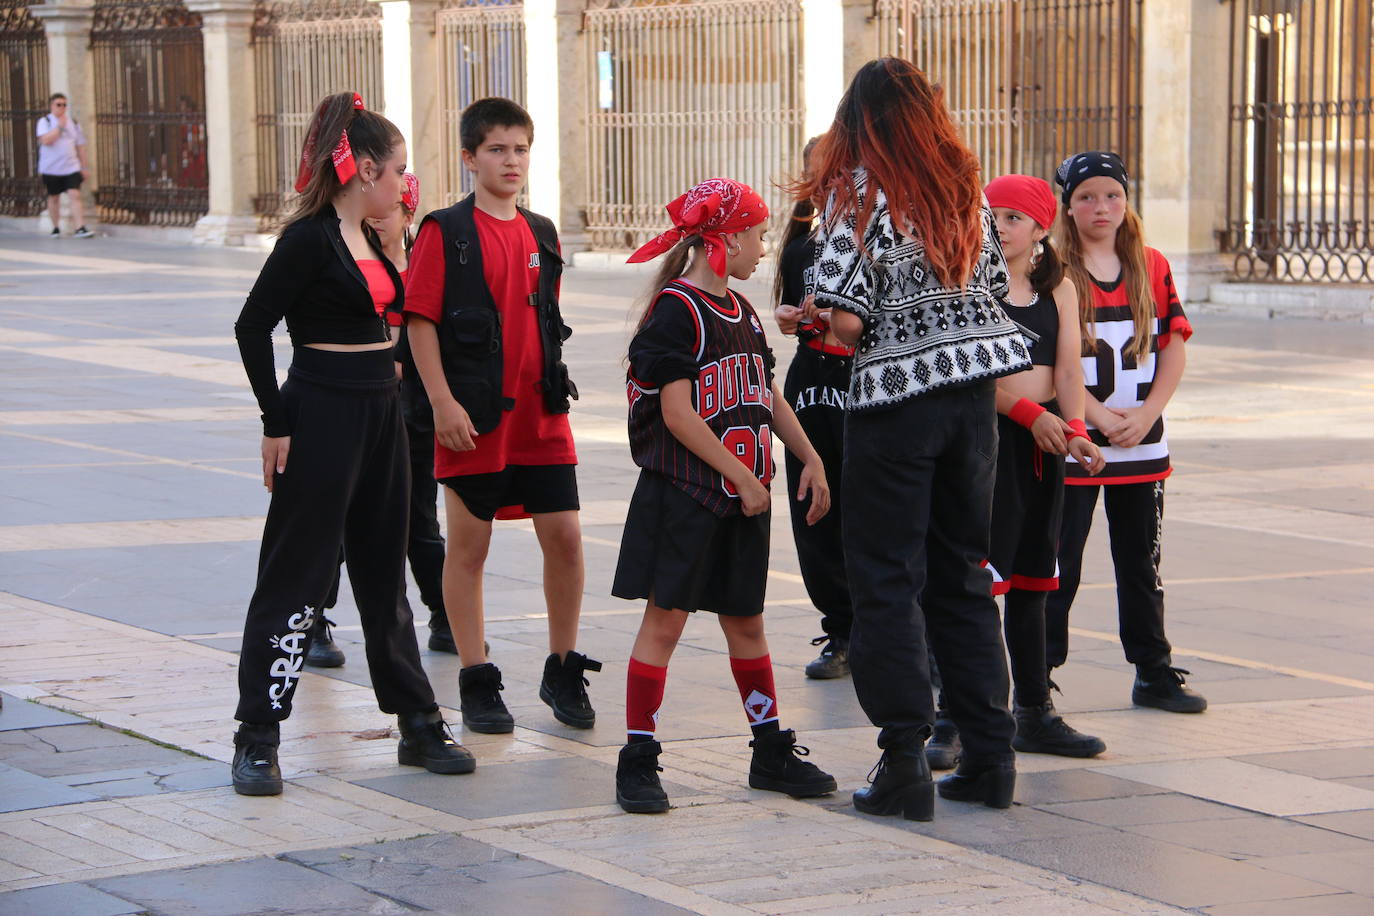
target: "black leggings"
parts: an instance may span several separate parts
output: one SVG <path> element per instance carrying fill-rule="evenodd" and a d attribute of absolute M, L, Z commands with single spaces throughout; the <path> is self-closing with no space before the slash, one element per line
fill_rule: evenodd
<path fill-rule="evenodd" d="M 310 637 L 310 624 L 328 594 L 343 547 L 363 629 L 372 684 L 382 710 L 391 714 L 437 710 L 432 689 L 421 665 L 412 617 L 404 600 L 404 569 L 410 476 L 391 351 L 333 352 L 298 347 L 282 393 L 293 433 L 285 473 L 276 474 L 261 547 L 257 585 L 249 604 L 240 659 L 237 720 L 259 724 L 287 719 Z"/>

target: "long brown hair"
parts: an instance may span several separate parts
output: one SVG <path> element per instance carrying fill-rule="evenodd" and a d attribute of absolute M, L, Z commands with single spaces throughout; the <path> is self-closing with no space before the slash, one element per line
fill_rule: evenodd
<path fill-rule="evenodd" d="M 1140 361 L 1150 353 L 1151 331 L 1157 314 L 1145 254 L 1142 222 L 1132 206 L 1127 201 L 1123 221 L 1115 234 L 1114 249 L 1122 265 L 1122 278 L 1133 318 L 1134 334 L 1125 352 Z M 1061 210 L 1054 229 L 1054 241 L 1063 259 L 1065 272 L 1075 285 L 1079 300 L 1080 331 L 1085 355 L 1090 354 L 1096 347 L 1095 323 L 1094 282 L 1084 263 L 1082 239 L 1066 205 Z"/>
<path fill-rule="evenodd" d="M 875 202 L 871 192 L 860 202 L 852 173 L 856 167 L 865 167 L 871 181 L 885 193 L 894 227 L 923 244 L 936 278 L 947 287 L 963 287 L 977 264 L 982 241 L 980 165 L 976 155 L 963 143 L 943 101 L 943 90 L 910 62 L 889 56 L 867 63 L 855 76 L 839 104 L 833 125 L 816 146 L 814 173 L 793 188 L 797 196 L 822 207 L 833 192 L 837 206 L 834 218 L 858 211 L 856 233 L 860 245 Z"/>
<path fill-rule="evenodd" d="M 668 283 L 681 277 L 686 270 L 693 250 L 703 248 L 705 242 L 700 235 L 691 235 L 683 238 L 664 254 L 653 280 L 636 303 L 638 318 L 636 322 L 636 331 L 642 328 L 649 315 L 650 309 L 660 293 Z"/>
<path fill-rule="evenodd" d="M 330 204 L 342 188 L 331 160 L 332 152 L 340 136 L 346 131 L 355 159 L 369 158 L 381 165 L 404 138 L 394 124 L 380 114 L 353 107 L 354 92 L 343 92 L 328 96 L 318 104 L 305 136 L 316 140 L 309 164 L 311 176 L 282 228 L 315 216 Z"/>
<path fill-rule="evenodd" d="M 796 201 L 789 215 L 776 249 L 777 257 L 772 288 L 772 302 L 775 308 L 781 304 L 784 282 L 782 267 L 783 253 L 792 242 L 811 234 L 814 221 L 818 215 L 817 207 L 809 198 L 803 197 Z M 802 164 L 803 168 L 801 181 L 807 180 L 811 174 L 809 160 L 821 137 L 817 136 L 808 140 L 803 149 L 802 156 Z M 789 303 L 796 306 L 801 303 Z"/>

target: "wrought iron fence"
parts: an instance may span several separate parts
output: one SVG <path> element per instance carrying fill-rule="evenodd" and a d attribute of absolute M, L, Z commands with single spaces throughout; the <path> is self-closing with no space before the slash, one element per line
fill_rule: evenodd
<path fill-rule="evenodd" d="M 370 110 L 382 110 L 386 101 L 383 96 L 381 5 L 363 0 L 290 0 L 257 4 L 253 35 L 257 104 L 258 189 L 254 199 L 255 209 L 266 228 L 283 216 L 296 174 L 305 132 L 317 104 L 324 96 L 341 91 L 360 92 Z"/>
<path fill-rule="evenodd" d="M 1111 149 L 1121 154 L 1133 179 L 1138 181 L 1140 156 L 1141 0 L 874 0 L 881 52 L 909 58 L 945 88 L 947 103 L 967 142 L 981 158 L 985 178 L 1015 172 L 1050 178 L 1063 157 L 1084 149 Z"/>
<path fill-rule="evenodd" d="M 95 73 L 96 170 L 99 182 L 96 198 L 102 222 L 165 225 L 191 225 L 208 210 L 208 171 L 201 19 L 176 0 L 97 0 L 90 37 Z"/>
<path fill-rule="evenodd" d="M 0 65 L 5 70 L 0 78 L 0 213 L 12 216 L 31 216 L 39 214 L 44 206 L 44 191 L 37 175 L 38 146 L 35 134 L 36 123 L 48 110 L 46 99 L 49 91 L 47 46 L 42 24 L 32 16 L 25 0 L 0 0 Z"/>
<path fill-rule="evenodd" d="M 796 172 L 803 143 L 801 0 L 688 0 L 674 4 L 663 0 L 591 0 L 584 16 L 584 39 L 589 67 L 587 187 L 585 209 L 588 235 L 594 248 L 635 247 L 663 228 L 663 206 L 696 181 L 723 175 L 747 182 L 763 195 L 775 213 L 782 213 L 787 197 L 774 183 Z"/>
<path fill-rule="evenodd" d="M 435 14 L 439 47 L 439 101 L 441 113 L 440 171 L 437 206 L 447 206 L 473 190 L 471 175 L 462 164 L 459 125 L 461 113 L 472 101 L 491 96 L 506 97 L 524 106 L 526 99 L 526 55 L 523 7 L 518 3 L 451 0 Z"/>
<path fill-rule="evenodd" d="M 1234 0 L 1230 50 L 1230 119 L 1226 228 L 1218 232 L 1221 250 L 1231 255 L 1233 275 L 1240 280 L 1374 283 L 1374 244 L 1371 215 L 1371 122 L 1374 117 L 1374 5 L 1367 0 Z"/>

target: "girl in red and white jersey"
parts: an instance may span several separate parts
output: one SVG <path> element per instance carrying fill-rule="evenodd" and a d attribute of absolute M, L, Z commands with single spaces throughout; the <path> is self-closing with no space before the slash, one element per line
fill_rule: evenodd
<path fill-rule="evenodd" d="M 1164 599 L 1159 574 L 1164 482 L 1171 472 L 1163 412 L 1181 380 L 1185 365 L 1185 342 L 1193 332 L 1176 293 L 1168 263 L 1161 253 L 1144 245 L 1141 220 L 1127 201 L 1127 175 L 1121 159 L 1114 153 L 1092 151 L 1070 156 L 1056 171 L 1064 207 L 1054 237 L 1079 296 L 1088 434 L 1101 450 L 1107 466 L 1094 478 L 1074 460 L 1066 461 L 1066 493 L 1060 541 L 1060 586 L 1046 604 L 1047 666 L 1062 666 L 1067 654 L 1068 614 L 1079 584 L 1083 551 L 1100 489 L 1103 493 L 1116 576 L 1121 637 L 1127 660 L 1138 668 L 1132 695 L 1133 703 L 1176 712 L 1202 712 L 1207 700 L 1184 686 L 1183 671 L 1172 666 L 1171 647 L 1164 631 Z"/>

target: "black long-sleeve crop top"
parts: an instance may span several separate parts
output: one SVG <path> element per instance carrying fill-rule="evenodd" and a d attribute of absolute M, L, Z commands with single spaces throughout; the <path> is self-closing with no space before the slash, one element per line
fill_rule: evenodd
<path fill-rule="evenodd" d="M 271 332 L 284 317 L 293 346 L 317 343 L 356 344 L 384 342 L 390 339 L 384 316 L 379 316 L 367 283 L 342 237 L 339 217 L 332 206 L 327 206 L 317 216 L 294 223 L 284 231 L 263 266 L 234 327 L 242 361 L 261 410 L 265 437 L 288 436 L 291 432 L 276 379 Z M 365 236 L 391 277 L 397 294 L 389 309 L 399 311 L 403 305 L 403 284 L 371 229 L 365 227 Z"/>

